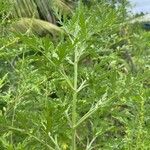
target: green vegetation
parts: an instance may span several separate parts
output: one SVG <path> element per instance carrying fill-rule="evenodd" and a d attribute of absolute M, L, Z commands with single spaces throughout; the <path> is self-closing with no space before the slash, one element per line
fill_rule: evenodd
<path fill-rule="evenodd" d="M 150 149 L 150 84 L 150 63 L 149 59 L 150 55 L 150 45 L 149 43 L 150 33 L 142 29 L 140 25 L 131 24 L 127 22 L 126 1 L 122 1 L 121 5 L 115 8 L 114 3 L 104 2 L 96 0 L 83 4 L 81 1 L 52 1 L 44 0 L 53 4 L 50 8 L 46 5 L 48 10 L 52 10 L 51 16 L 55 21 L 49 21 L 43 13 L 41 18 L 38 8 L 41 12 L 45 11 L 38 0 L 25 0 L 15 1 L 18 5 L 14 6 L 8 1 L 0 0 L 0 32 L 1 30 L 0 47 L 0 150 L 99 150 L 146 150 Z M 69 9 L 63 13 L 61 7 L 56 7 L 56 2 L 67 2 L 62 5 Z M 33 5 L 35 9 L 28 11 L 27 6 Z M 22 15 L 19 10 L 20 8 L 25 8 Z"/>

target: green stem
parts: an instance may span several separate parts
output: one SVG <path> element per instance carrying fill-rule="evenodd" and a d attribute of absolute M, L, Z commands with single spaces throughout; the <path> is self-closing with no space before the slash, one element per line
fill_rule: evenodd
<path fill-rule="evenodd" d="M 76 112 L 77 114 L 76 110 L 77 96 L 77 87 L 78 73 L 78 64 L 77 55 L 77 51 L 75 51 L 75 55 L 74 66 L 74 89 L 73 94 L 72 109 L 72 150 L 76 150 L 76 129 L 75 124 L 76 126 L 76 119 L 77 115 Z"/>

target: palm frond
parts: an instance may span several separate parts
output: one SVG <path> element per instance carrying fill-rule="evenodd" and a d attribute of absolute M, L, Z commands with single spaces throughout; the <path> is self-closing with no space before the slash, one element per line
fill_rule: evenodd
<path fill-rule="evenodd" d="M 56 36 L 62 33 L 64 31 L 62 30 L 61 29 L 61 28 L 53 24 L 46 21 L 40 20 L 41 19 L 29 18 L 21 18 L 20 20 L 16 22 L 12 25 L 11 30 L 15 32 L 27 33 L 31 34 L 30 33 L 41 35 L 44 35 L 48 33 L 52 35 L 52 36 Z"/>
<path fill-rule="evenodd" d="M 34 17 L 36 18 L 40 18 L 38 10 L 36 5 L 34 1 L 35 0 L 8 0 L 9 2 L 12 6 L 12 17 L 16 18 L 27 17 L 31 18 Z"/>
<path fill-rule="evenodd" d="M 11 14 L 12 18 L 20 18 L 20 20 L 13 24 L 12 29 L 16 32 L 27 33 L 25 32 L 41 35 L 49 33 L 51 33 L 53 36 L 61 32 L 61 30 L 60 28 L 56 26 L 56 22 L 58 19 L 55 15 L 55 11 L 59 12 L 62 15 L 70 15 L 72 11 L 72 6 L 70 2 L 65 0 L 7 0 L 12 6 L 12 10 Z"/>
<path fill-rule="evenodd" d="M 37 7 L 38 13 L 39 11 L 40 18 L 44 20 L 52 23 L 55 24 L 56 22 L 54 15 L 54 13 L 52 9 L 52 5 L 53 5 L 51 2 L 51 0 L 47 0 L 43 1 L 39 0 L 36 0 L 34 1 Z"/>
<path fill-rule="evenodd" d="M 61 12 L 63 14 L 61 15 L 66 14 L 70 15 L 72 11 L 72 7 L 70 3 L 63 0 L 8 0 L 12 5 L 13 9 L 12 14 L 13 17 L 22 18 L 20 17 L 33 18 L 33 17 L 35 18 L 44 20 L 55 24 L 57 19 L 55 15 L 54 16 L 54 11 L 57 10 Z"/>
<path fill-rule="evenodd" d="M 65 14 L 69 15 L 72 14 L 73 4 L 73 3 L 66 2 L 65 0 L 52 0 L 53 7 L 55 10 L 55 8 L 59 10 L 62 14 L 67 15 Z"/>

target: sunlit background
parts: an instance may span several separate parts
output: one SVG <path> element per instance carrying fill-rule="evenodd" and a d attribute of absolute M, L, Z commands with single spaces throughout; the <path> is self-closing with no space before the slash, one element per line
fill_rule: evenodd
<path fill-rule="evenodd" d="M 150 13 L 150 0 L 128 0 L 130 1 L 132 5 L 132 10 L 131 8 L 132 13 L 139 13 L 143 12 L 146 13 Z"/>

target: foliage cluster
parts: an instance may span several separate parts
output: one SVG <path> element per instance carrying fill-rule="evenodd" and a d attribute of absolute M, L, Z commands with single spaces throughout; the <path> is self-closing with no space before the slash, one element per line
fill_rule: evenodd
<path fill-rule="evenodd" d="M 57 40 L 52 40 L 48 36 L 40 37 L 33 35 L 8 32 L 1 33 L 0 46 L 0 150 L 35 150 L 39 149 L 46 150 L 76 150 L 102 150 L 146 150 L 150 149 L 150 116 L 150 82 L 149 78 L 150 74 L 149 55 L 150 50 L 149 39 L 150 36 L 148 32 L 144 31 L 139 27 L 128 24 L 125 20 L 125 11 L 121 6 L 115 9 L 109 4 L 105 2 L 95 2 L 89 7 L 85 6 L 81 3 L 78 4 L 77 8 L 73 13 L 71 19 L 59 20 L 65 34 L 60 35 Z M 4 29 L 11 24 L 5 17 L 7 13 L 8 5 L 4 5 L 7 7 L 0 7 L 1 11 L 1 25 L 0 29 Z"/>

